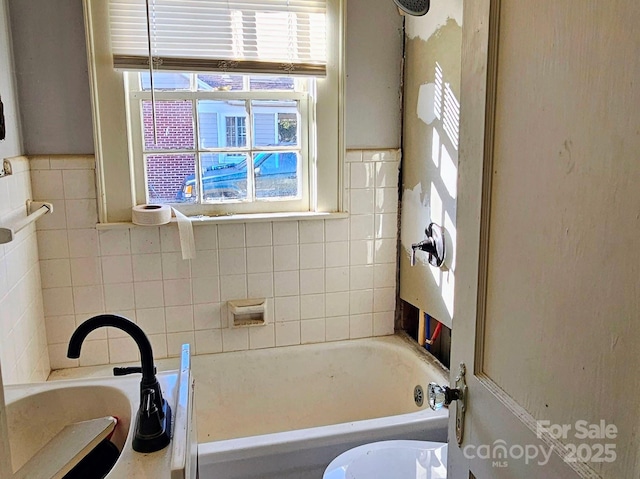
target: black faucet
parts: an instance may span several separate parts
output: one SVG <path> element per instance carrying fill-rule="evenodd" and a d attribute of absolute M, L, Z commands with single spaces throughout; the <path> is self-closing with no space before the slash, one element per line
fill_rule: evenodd
<path fill-rule="evenodd" d="M 74 359 L 79 358 L 82 344 L 87 335 L 94 330 L 101 327 L 113 327 L 128 333 L 135 341 L 140 351 L 142 379 L 140 385 L 140 406 L 137 414 L 133 447 L 135 451 L 145 453 L 155 452 L 164 448 L 171 442 L 171 410 L 169 405 L 163 397 L 161 389 L 156 377 L 151 344 L 141 328 L 131 321 L 121 316 L 109 314 L 103 314 L 88 319 L 77 328 L 70 339 L 67 356 Z"/>

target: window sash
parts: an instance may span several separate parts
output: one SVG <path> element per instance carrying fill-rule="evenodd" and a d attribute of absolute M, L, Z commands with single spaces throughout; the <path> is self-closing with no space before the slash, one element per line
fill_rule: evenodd
<path fill-rule="evenodd" d="M 232 71 L 242 73 L 282 74 L 284 72 L 302 75 L 325 76 L 327 60 L 327 0 L 200 0 L 150 0 L 150 27 L 154 69 L 160 71 Z M 146 0 L 109 0 L 111 42 L 115 68 L 127 71 L 149 70 Z"/>
<path fill-rule="evenodd" d="M 150 91 L 140 91 L 138 73 L 126 73 L 125 82 L 129 99 L 129 130 L 131 134 L 131 151 L 136 204 L 149 203 L 147 188 L 146 156 L 192 154 L 196 155 L 196 177 L 201 184 L 201 174 L 200 155 L 207 153 L 231 153 L 235 152 L 247 155 L 248 160 L 252 161 L 252 154 L 267 151 L 297 151 L 301 157 L 299 199 L 284 198 L 267 200 L 255 198 L 250 201 L 232 201 L 216 202 L 202 201 L 202 187 L 198 188 L 198 202 L 193 204 L 185 203 L 175 203 L 186 215 L 229 213 L 301 212 L 311 210 L 312 183 L 310 176 L 310 130 L 311 126 L 310 115 L 313 115 L 313 104 L 308 93 L 300 92 L 236 91 L 159 91 L 155 93 L 156 101 L 171 100 L 190 100 L 193 104 L 194 134 L 194 148 L 182 149 L 149 149 L 144 146 L 142 123 L 142 102 L 151 98 Z M 199 128 L 197 110 L 197 100 L 243 100 L 249 102 L 253 100 L 296 100 L 300 117 L 300 135 L 298 147 L 284 146 L 254 146 L 249 143 L 249 134 L 245 147 L 231 147 L 203 148 L 198 141 Z M 245 127 L 250 128 L 251 116 L 247 114 Z M 249 186 L 253 180 L 249 178 Z"/>

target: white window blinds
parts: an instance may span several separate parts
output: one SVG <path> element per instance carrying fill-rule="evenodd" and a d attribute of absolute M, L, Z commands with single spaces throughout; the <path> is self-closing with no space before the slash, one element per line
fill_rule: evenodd
<path fill-rule="evenodd" d="M 321 76 L 326 74 L 326 0 L 149 0 L 149 16 L 150 36 L 154 70 L 177 71 L 226 71 L 242 73 L 288 73 Z M 147 11 L 144 0 L 110 0 L 110 29 L 115 68 L 126 70 L 149 70 L 149 52 L 147 30 Z"/>

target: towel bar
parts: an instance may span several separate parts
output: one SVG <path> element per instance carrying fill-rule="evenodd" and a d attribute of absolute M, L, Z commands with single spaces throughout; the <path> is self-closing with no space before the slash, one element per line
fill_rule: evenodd
<path fill-rule="evenodd" d="M 14 240 L 16 234 L 23 229 L 44 215 L 53 211 L 53 206 L 51 203 L 28 200 L 26 201 L 27 216 L 19 221 L 12 227 L 0 227 L 0 244 L 6 244 Z"/>

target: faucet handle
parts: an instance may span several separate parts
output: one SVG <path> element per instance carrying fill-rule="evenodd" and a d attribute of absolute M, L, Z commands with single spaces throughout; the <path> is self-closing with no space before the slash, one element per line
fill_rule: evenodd
<path fill-rule="evenodd" d="M 416 250 L 425 251 L 428 255 L 428 261 L 431 265 L 439 268 L 443 265 L 445 258 L 445 250 L 444 229 L 435 223 L 430 223 L 425 230 L 426 238 L 420 242 L 412 244 L 411 249 L 411 266 L 415 266 L 416 260 Z"/>
<path fill-rule="evenodd" d="M 138 373 L 142 373 L 142 368 L 140 367 L 115 367 L 114 366 L 113 371 L 114 376 L 121 376 Z M 154 368 L 154 374 L 158 373 L 157 372 L 157 370 L 155 366 Z"/>

